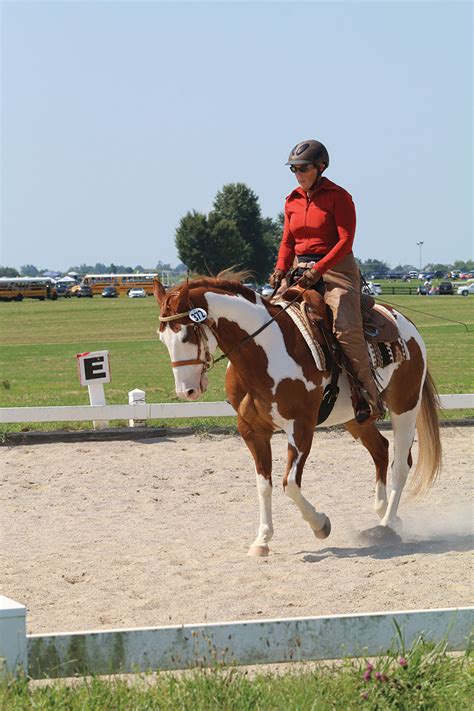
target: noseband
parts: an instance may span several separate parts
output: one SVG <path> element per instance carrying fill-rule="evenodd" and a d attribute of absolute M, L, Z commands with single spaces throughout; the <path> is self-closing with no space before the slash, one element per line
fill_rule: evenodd
<path fill-rule="evenodd" d="M 171 362 L 172 368 L 188 365 L 197 365 L 201 364 L 204 372 L 208 371 L 212 366 L 214 362 L 213 357 L 210 351 L 208 343 L 208 338 L 202 325 L 207 325 L 214 335 L 212 319 L 207 318 L 200 323 L 193 322 L 192 326 L 197 339 L 198 349 L 197 358 Z M 188 317 L 193 308 L 189 311 L 165 317 L 159 317 L 159 322 L 168 322 Z M 204 361 L 201 356 L 202 352 L 204 352 Z"/>

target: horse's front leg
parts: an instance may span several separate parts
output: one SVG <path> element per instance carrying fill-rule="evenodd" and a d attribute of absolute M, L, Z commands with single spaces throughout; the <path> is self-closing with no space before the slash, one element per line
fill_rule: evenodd
<path fill-rule="evenodd" d="M 283 482 L 284 491 L 298 507 L 304 520 L 307 521 L 317 538 L 323 539 L 329 536 L 331 529 L 331 523 L 325 513 L 316 511 L 315 507 L 301 494 L 301 484 L 303 468 L 310 451 L 313 437 L 314 429 L 306 423 L 302 423 L 295 420 L 286 430 L 288 441 L 288 454 L 287 467 Z"/>
<path fill-rule="evenodd" d="M 256 539 L 249 548 L 248 555 L 257 557 L 268 556 L 269 552 L 269 543 L 273 535 L 272 510 L 272 458 L 270 441 L 272 434 L 272 430 L 256 430 L 254 422 L 250 425 L 239 417 L 238 426 L 239 431 L 242 436 L 254 459 L 256 475 L 256 481 L 259 505 L 260 520 Z"/>

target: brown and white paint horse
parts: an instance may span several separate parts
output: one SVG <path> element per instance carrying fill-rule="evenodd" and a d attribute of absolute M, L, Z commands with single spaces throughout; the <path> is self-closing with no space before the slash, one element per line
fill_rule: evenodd
<path fill-rule="evenodd" d="M 288 460 L 283 482 L 284 492 L 296 505 L 317 538 L 324 539 L 330 534 L 331 524 L 326 514 L 317 510 L 303 495 L 301 490 L 303 469 L 311 448 L 324 388 L 328 384 L 330 373 L 318 371 L 309 348 L 288 314 L 284 312 L 258 335 L 244 342 L 245 338 L 256 331 L 281 309 L 232 278 L 197 278 L 167 291 L 159 282 L 155 282 L 155 295 L 160 307 L 159 337 L 168 349 L 171 358 L 177 395 L 188 401 L 197 400 L 207 389 L 207 371 L 217 346 L 225 353 L 230 351 L 226 379 L 227 397 L 237 413 L 238 429 L 255 461 L 260 520 L 257 536 L 249 550 L 249 555 L 268 556 L 270 541 L 273 535 L 272 512 L 272 467 L 271 438 L 274 431 L 283 429 L 288 439 Z M 416 428 L 418 433 L 419 454 L 415 475 L 418 490 L 423 491 L 431 484 L 440 469 L 441 451 L 437 414 L 436 390 L 427 370 L 425 345 L 415 326 L 401 314 L 395 312 L 400 335 L 405 341 L 410 356 L 407 360 L 378 369 L 383 399 L 391 415 L 394 439 L 394 457 L 391 470 L 393 487 L 387 497 L 388 442 L 373 423 L 358 424 L 354 421 L 348 379 L 343 373 L 339 380 L 340 392 L 332 412 L 323 426 L 344 424 L 348 431 L 367 448 L 375 464 L 376 475 L 374 508 L 380 519 L 380 526 L 396 529 L 401 523 L 397 515 L 400 498 L 412 464 L 411 450 Z M 188 316 L 193 308 L 204 309 L 201 323 L 196 323 Z"/>

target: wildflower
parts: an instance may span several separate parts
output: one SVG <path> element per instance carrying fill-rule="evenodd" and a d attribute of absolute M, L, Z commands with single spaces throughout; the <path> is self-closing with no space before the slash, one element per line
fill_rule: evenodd
<path fill-rule="evenodd" d="M 360 697 L 365 700 L 367 700 L 369 696 L 368 692 L 367 691 L 363 691 L 362 693 L 361 691 Z"/>
<path fill-rule="evenodd" d="M 383 680 L 382 679 L 382 675 L 381 673 L 377 671 L 375 674 L 375 678 L 379 681 Z"/>
<path fill-rule="evenodd" d="M 366 670 L 363 676 L 364 681 L 368 682 L 371 678 L 372 673 L 370 670 Z"/>
<path fill-rule="evenodd" d="M 369 661 L 368 663 L 367 661 L 366 668 L 368 672 L 372 672 L 374 668 L 373 663 L 372 665 Z"/>
<path fill-rule="evenodd" d="M 402 667 L 406 667 L 408 664 L 408 662 L 406 658 L 402 657 L 401 656 L 398 660 L 399 665 Z"/>

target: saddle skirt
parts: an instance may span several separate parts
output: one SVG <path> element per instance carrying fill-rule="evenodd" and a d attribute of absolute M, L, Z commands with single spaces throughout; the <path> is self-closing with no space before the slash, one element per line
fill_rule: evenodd
<path fill-rule="evenodd" d="M 397 363 L 409 359 L 409 353 L 406 343 L 400 336 L 395 315 L 385 306 L 378 304 L 368 295 L 362 294 L 361 299 L 364 332 L 371 364 L 374 369 L 385 367 L 391 363 Z M 303 293 L 303 299 L 291 305 L 286 311 L 295 324 L 306 342 L 313 356 L 317 369 L 323 371 L 330 371 L 332 357 L 321 329 L 317 323 L 323 321 L 326 327 L 326 334 L 330 333 L 333 339 L 330 316 L 328 310 L 321 295 L 312 289 Z M 272 303 L 285 308 L 289 303 L 281 298 Z M 295 289 L 288 292 L 288 300 L 294 298 L 297 293 Z"/>

